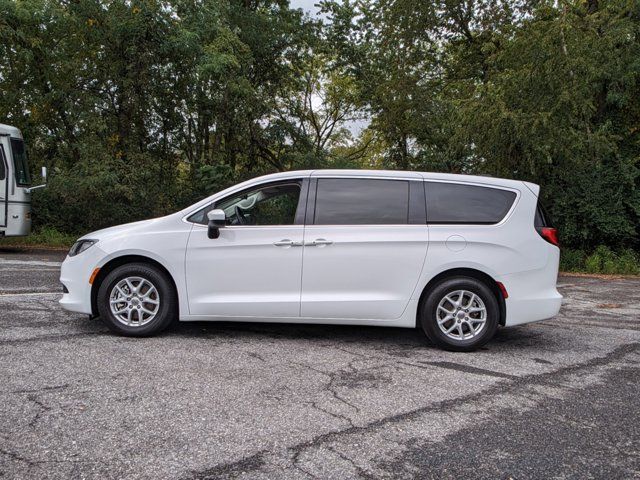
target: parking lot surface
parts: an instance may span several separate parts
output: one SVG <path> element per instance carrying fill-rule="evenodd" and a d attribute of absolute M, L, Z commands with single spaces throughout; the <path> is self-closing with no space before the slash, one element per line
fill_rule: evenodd
<path fill-rule="evenodd" d="M 0 255 L 0 478 L 142 478 L 165 479 L 270 478 L 286 479 L 323 478 L 640 478 L 640 406 L 638 380 L 640 369 L 640 280 L 561 277 L 559 283 L 565 301 L 559 317 L 541 323 L 501 330 L 488 346 L 474 353 L 451 353 L 432 348 L 418 331 L 392 328 L 312 326 L 238 323 L 181 323 L 156 338 L 132 339 L 111 335 L 100 321 L 60 309 L 59 263 L 65 254 L 1 250 Z"/>

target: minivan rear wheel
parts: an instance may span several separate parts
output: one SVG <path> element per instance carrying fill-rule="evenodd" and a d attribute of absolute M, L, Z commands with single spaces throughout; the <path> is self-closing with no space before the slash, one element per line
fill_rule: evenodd
<path fill-rule="evenodd" d="M 177 310 L 177 298 L 174 287 L 163 272 L 151 265 L 142 263 L 133 263 L 119 266 L 105 277 L 98 290 L 97 305 L 101 320 L 113 331 L 126 336 L 148 336 L 158 333 L 166 328 L 176 316 Z"/>
<path fill-rule="evenodd" d="M 420 312 L 420 323 L 425 334 L 431 342 L 442 348 L 454 351 L 471 351 L 485 344 L 495 335 L 499 321 L 499 304 L 491 289 L 483 282 L 475 278 L 459 276 L 445 279 L 434 287 L 423 299 Z"/>

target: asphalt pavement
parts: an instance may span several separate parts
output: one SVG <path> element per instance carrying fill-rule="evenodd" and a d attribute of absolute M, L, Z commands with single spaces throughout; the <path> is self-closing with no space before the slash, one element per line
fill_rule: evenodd
<path fill-rule="evenodd" d="M 233 323 L 180 323 L 156 338 L 132 339 L 111 335 L 99 320 L 60 309 L 59 265 L 65 254 L 0 249 L 0 478 L 203 479 L 498 478 L 528 479 L 549 478 L 640 478 L 640 278 L 605 279 L 565 276 L 558 281 L 565 300 L 559 317 L 544 322 L 500 330 L 495 340 L 474 353 L 448 353 L 430 346 L 420 332 L 409 329 Z"/>

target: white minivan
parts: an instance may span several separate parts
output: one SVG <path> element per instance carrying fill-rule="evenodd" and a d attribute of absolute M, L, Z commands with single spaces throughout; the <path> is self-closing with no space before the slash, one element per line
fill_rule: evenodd
<path fill-rule="evenodd" d="M 66 309 L 100 317 L 112 330 L 123 335 L 144 336 L 162 331 L 174 318 L 183 321 L 232 321 L 310 323 L 420 328 L 435 345 L 452 350 L 469 351 L 491 340 L 499 326 L 510 326 L 552 318 L 558 313 L 562 298 L 556 289 L 559 260 L 558 236 L 538 202 L 539 186 L 521 181 L 451 174 L 385 171 L 318 170 L 281 173 L 264 176 L 233 186 L 173 215 L 100 230 L 77 240 L 62 265 L 61 276 L 64 294 L 60 302 Z"/>

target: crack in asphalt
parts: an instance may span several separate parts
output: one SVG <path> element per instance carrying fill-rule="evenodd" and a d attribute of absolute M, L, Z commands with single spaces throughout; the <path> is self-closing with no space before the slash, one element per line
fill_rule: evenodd
<path fill-rule="evenodd" d="M 575 330 L 569 327 L 582 327 L 603 329 L 619 331 L 633 331 L 635 332 L 640 331 L 640 327 L 624 326 L 615 326 L 596 323 L 590 322 L 583 322 L 577 323 L 571 322 L 567 322 L 562 325 L 545 325 L 552 328 Z"/>
<path fill-rule="evenodd" d="M 358 413 L 360 412 L 360 408 L 354 405 L 340 395 L 336 390 L 336 384 L 335 386 L 336 379 L 338 374 L 344 373 L 343 369 L 338 370 L 338 372 L 327 372 L 310 366 L 306 364 L 294 362 L 293 364 L 310 370 L 322 375 L 329 377 L 329 382 L 325 383 L 324 390 L 325 390 L 332 394 L 333 398 L 342 403 L 353 409 Z M 351 368 L 354 368 L 351 361 L 348 366 Z"/>
<path fill-rule="evenodd" d="M 319 406 L 317 401 L 313 401 L 311 402 L 303 402 L 303 404 L 311 405 L 312 407 L 333 417 L 340 420 L 347 422 L 352 428 L 354 425 L 353 421 L 348 417 L 344 415 L 337 413 L 332 412 L 323 408 Z"/>
<path fill-rule="evenodd" d="M 266 360 L 259 354 L 255 352 L 247 352 L 248 356 L 255 358 L 265 363 L 266 363 Z"/>
<path fill-rule="evenodd" d="M 1 447 L 0 448 L 0 454 L 13 458 L 14 460 L 26 463 L 31 466 L 32 465 L 34 465 L 34 462 L 28 458 L 24 457 L 19 454 L 5 449 Z"/>
<path fill-rule="evenodd" d="M 329 447 L 329 450 L 333 452 L 345 461 L 352 465 L 356 472 L 360 478 L 364 478 L 366 480 L 372 480 L 376 478 L 375 476 L 371 474 L 355 463 L 355 461 L 339 451 L 333 447 Z"/>
<path fill-rule="evenodd" d="M 45 413 L 51 410 L 51 407 L 47 405 L 43 402 L 35 395 L 31 394 L 27 396 L 28 399 L 39 407 L 39 411 L 35 415 L 29 423 L 29 427 L 34 428 L 41 417 Z"/>
<path fill-rule="evenodd" d="M 72 339 L 84 337 L 99 336 L 109 336 L 109 332 L 106 331 L 102 332 L 95 332 L 73 333 L 62 335 L 44 335 L 19 339 L 0 340 L 0 345 L 9 346 L 19 345 L 38 342 L 45 342 L 50 341 Z"/>
<path fill-rule="evenodd" d="M 590 359 L 584 362 L 571 365 L 543 373 L 526 375 L 512 379 L 504 379 L 480 392 L 438 402 L 406 412 L 392 415 L 376 420 L 362 426 L 353 426 L 340 430 L 334 430 L 316 436 L 306 441 L 285 448 L 291 455 L 294 467 L 299 468 L 299 457 L 306 450 L 320 446 L 348 435 L 368 433 L 374 430 L 387 425 L 412 420 L 425 413 L 443 413 L 467 403 L 477 403 L 498 394 L 503 394 L 522 387 L 538 385 L 556 385 L 561 384 L 561 377 L 565 377 L 595 368 L 605 366 L 629 355 L 640 351 L 640 341 L 620 346 L 603 356 Z M 253 469 L 248 471 L 256 471 L 264 466 L 265 449 L 255 454 L 234 462 L 220 464 L 212 468 L 221 474 L 226 472 L 235 465 L 244 462 L 243 465 L 254 465 Z M 199 480 L 203 478 L 196 472 L 192 478 Z M 328 375 L 327 373 L 305 366 L 312 370 Z"/>
<path fill-rule="evenodd" d="M 90 463 L 97 464 L 104 463 L 97 460 L 73 459 L 61 459 L 39 460 L 33 460 L 23 456 L 15 452 L 8 450 L 4 448 L 0 447 L 0 454 L 7 456 L 17 461 L 27 464 L 29 468 L 39 465 L 68 463 L 73 464 L 86 464 Z M 4 472 L 0 471 L 0 477 Z"/>
<path fill-rule="evenodd" d="M 471 366 L 450 362 L 442 361 L 444 362 L 432 361 L 419 361 L 419 363 L 461 372 L 506 379 L 516 379 L 520 378 L 519 376 Z M 405 365 L 409 365 L 414 367 L 428 369 L 428 368 L 406 362 L 398 362 Z"/>
<path fill-rule="evenodd" d="M 215 480 L 219 478 L 223 475 L 236 475 L 251 471 L 255 471 L 260 468 L 266 463 L 264 458 L 268 451 L 266 450 L 261 450 L 261 451 L 249 457 L 246 457 L 237 461 L 223 464 L 199 471 L 192 471 L 190 476 L 182 477 L 186 479 L 199 480 Z"/>
<path fill-rule="evenodd" d="M 58 385 L 54 386 L 47 386 L 35 389 L 23 389 L 11 391 L 11 393 L 17 394 L 26 393 L 37 393 L 47 391 L 59 390 L 64 389 L 69 387 L 69 386 L 68 382 L 67 384 Z"/>

